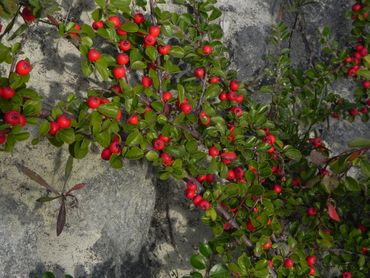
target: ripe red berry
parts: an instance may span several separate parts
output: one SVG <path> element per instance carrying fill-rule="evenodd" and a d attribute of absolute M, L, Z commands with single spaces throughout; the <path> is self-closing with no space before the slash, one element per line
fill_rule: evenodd
<path fill-rule="evenodd" d="M 35 17 L 32 12 L 28 6 L 25 6 L 22 11 L 21 14 L 22 17 L 26 23 L 32 23 L 35 19 Z"/>
<path fill-rule="evenodd" d="M 211 206 L 209 202 L 210 201 L 205 200 L 202 200 L 199 205 L 199 207 L 203 210 L 208 210 Z"/>
<path fill-rule="evenodd" d="M 149 34 L 154 37 L 158 37 L 160 33 L 160 27 L 158 26 L 150 26 L 149 29 Z"/>
<path fill-rule="evenodd" d="M 198 69 L 197 67 L 194 71 L 194 76 L 201 79 L 202 78 L 204 77 L 205 73 L 205 72 L 204 68 L 200 67 Z"/>
<path fill-rule="evenodd" d="M 121 42 L 120 40 L 119 47 L 122 51 L 126 51 L 130 50 L 131 46 L 131 45 L 130 41 L 126 40 L 122 40 Z"/>
<path fill-rule="evenodd" d="M 165 136 L 162 134 L 161 133 L 158 137 L 158 139 L 160 139 L 164 141 L 166 143 L 170 142 L 171 138 L 167 136 Z"/>
<path fill-rule="evenodd" d="M 186 190 L 185 193 L 185 197 L 190 200 L 194 199 L 195 195 L 196 195 L 195 191 L 191 190 Z"/>
<path fill-rule="evenodd" d="M 353 108 L 351 109 L 350 109 L 349 113 L 353 116 L 355 117 L 356 116 L 360 113 L 359 112 L 357 108 Z"/>
<path fill-rule="evenodd" d="M 95 96 L 90 96 L 87 100 L 87 104 L 89 108 L 94 109 L 95 109 L 99 107 L 101 102 L 100 103 L 100 98 L 99 98 Z"/>
<path fill-rule="evenodd" d="M 32 67 L 29 61 L 25 60 L 21 60 L 17 62 L 15 70 L 17 74 L 18 74 L 22 76 L 26 75 L 30 73 L 32 69 Z"/>
<path fill-rule="evenodd" d="M 191 113 L 192 109 L 192 106 L 191 105 L 187 103 L 184 103 L 180 105 L 180 108 L 182 112 L 186 115 Z"/>
<path fill-rule="evenodd" d="M 280 194 L 282 191 L 282 186 L 279 184 L 275 184 L 273 187 L 273 191 L 278 194 Z"/>
<path fill-rule="evenodd" d="M 255 231 L 255 227 L 252 223 L 251 220 L 249 220 L 246 225 L 246 229 L 250 232 L 251 232 Z"/>
<path fill-rule="evenodd" d="M 110 152 L 113 154 L 119 154 L 121 151 L 121 146 L 119 142 L 112 142 L 109 147 Z"/>
<path fill-rule="evenodd" d="M 310 217 L 315 217 L 317 213 L 317 210 L 315 208 L 311 207 L 307 209 L 307 216 Z"/>
<path fill-rule="evenodd" d="M 361 4 L 357 3 L 352 6 L 352 11 L 355 12 L 359 12 L 362 8 Z"/>
<path fill-rule="evenodd" d="M 157 140 L 156 138 L 153 142 L 153 147 L 156 151 L 160 151 L 164 149 L 166 144 L 165 143 L 162 139 L 157 138 Z"/>
<path fill-rule="evenodd" d="M 167 101 L 171 100 L 172 96 L 172 93 L 168 91 L 164 91 L 166 92 L 163 92 L 162 97 L 163 102 L 169 102 Z"/>
<path fill-rule="evenodd" d="M 361 108 L 360 112 L 364 114 L 368 114 L 369 111 L 367 107 L 362 107 L 364 108 Z"/>
<path fill-rule="evenodd" d="M 120 26 L 120 20 L 118 16 L 112 16 L 110 17 L 106 20 L 113 23 L 115 28 L 119 28 Z"/>
<path fill-rule="evenodd" d="M 115 68 L 114 68 L 112 72 L 114 77 L 118 79 L 121 79 L 126 76 L 126 71 L 124 67 L 123 66 L 119 66 Z"/>
<path fill-rule="evenodd" d="M 212 84 L 218 84 L 220 81 L 220 77 L 216 76 L 212 76 L 209 80 L 209 83 Z"/>
<path fill-rule="evenodd" d="M 56 121 L 61 129 L 65 129 L 70 127 L 71 125 L 71 120 L 65 115 L 63 114 L 59 116 L 58 117 Z"/>
<path fill-rule="evenodd" d="M 116 62 L 120 65 L 126 65 L 129 61 L 129 56 L 125 53 L 119 53 L 116 58 Z"/>
<path fill-rule="evenodd" d="M 101 158 L 104 160 L 110 160 L 112 153 L 109 148 L 105 148 L 102 152 L 101 154 Z"/>
<path fill-rule="evenodd" d="M 267 250 L 271 248 L 272 243 L 270 239 L 269 238 L 266 244 L 262 246 L 263 248 L 263 249 Z"/>
<path fill-rule="evenodd" d="M 343 272 L 342 275 L 343 278 L 352 278 L 351 272 Z"/>
<path fill-rule="evenodd" d="M 165 166 L 171 166 L 173 162 L 172 157 L 167 153 L 163 152 L 160 156 L 160 157 L 162 160 L 162 164 Z"/>
<path fill-rule="evenodd" d="M 345 57 L 343 61 L 344 63 L 348 63 L 347 64 L 352 62 L 353 61 L 352 57 L 348 56 L 349 57 Z"/>
<path fill-rule="evenodd" d="M 215 174 L 207 174 L 206 177 L 206 181 L 209 183 L 213 183 L 214 182 L 216 178 Z"/>
<path fill-rule="evenodd" d="M 209 148 L 208 153 L 211 157 L 215 157 L 219 155 L 219 151 L 217 147 L 213 146 Z"/>
<path fill-rule="evenodd" d="M 49 131 L 48 130 L 49 135 L 54 136 L 55 136 L 60 129 L 60 128 L 57 122 L 53 121 L 48 124 L 50 124 Z"/>
<path fill-rule="evenodd" d="M 275 136 L 271 135 L 268 135 L 263 139 L 264 143 L 265 143 L 269 145 L 274 145 L 275 141 L 276 141 Z"/>
<path fill-rule="evenodd" d="M 0 97 L 6 100 L 9 100 L 13 98 L 15 94 L 15 92 L 12 88 L 8 87 L 4 87 L 0 88 Z"/>
<path fill-rule="evenodd" d="M 225 92 L 221 92 L 219 96 L 219 98 L 222 102 L 223 101 L 227 100 L 228 96 L 227 98 L 227 93 Z"/>
<path fill-rule="evenodd" d="M 170 52 L 171 48 L 171 45 L 167 44 L 164 46 L 159 45 L 158 48 L 158 52 L 162 55 L 166 55 Z"/>
<path fill-rule="evenodd" d="M 370 81 L 366 81 L 368 80 L 362 82 L 362 86 L 364 89 L 368 89 L 370 86 Z"/>
<path fill-rule="evenodd" d="M 229 86 L 231 91 L 235 91 L 239 90 L 240 86 L 240 85 L 237 81 L 233 80 L 230 82 L 230 86 Z"/>
<path fill-rule="evenodd" d="M 288 269 L 292 268 L 294 265 L 294 261 L 292 259 L 288 258 L 287 257 L 284 261 L 284 267 Z"/>
<path fill-rule="evenodd" d="M 243 171 L 242 167 L 238 167 L 234 169 L 235 177 L 239 179 L 243 178 L 245 173 L 244 174 L 244 169 Z"/>
<path fill-rule="evenodd" d="M 224 152 L 221 154 L 221 158 L 223 162 L 223 163 L 228 164 L 236 159 L 237 157 L 236 153 L 231 151 L 226 151 L 228 152 Z"/>
<path fill-rule="evenodd" d="M 92 24 L 92 28 L 95 30 L 97 30 L 104 27 L 104 25 L 103 21 L 94 21 Z"/>
<path fill-rule="evenodd" d="M 316 257 L 314 256 L 307 256 L 306 259 L 306 261 L 308 265 L 309 266 L 311 267 L 315 265 L 316 261 Z"/>
<path fill-rule="evenodd" d="M 361 50 L 360 53 L 361 57 L 364 57 L 368 55 L 368 50 L 369 49 L 365 48 Z"/>
<path fill-rule="evenodd" d="M 143 14 L 141 13 L 136 13 L 134 16 L 134 22 L 139 25 L 145 22 L 145 18 Z"/>
<path fill-rule="evenodd" d="M 114 84 L 116 85 L 113 85 L 111 89 L 117 94 L 122 94 L 123 93 L 121 88 L 119 84 Z"/>
<path fill-rule="evenodd" d="M 193 200 L 193 204 L 197 206 L 203 201 L 203 197 L 200 195 L 196 195 L 198 196 L 195 196 Z"/>
<path fill-rule="evenodd" d="M 357 53 L 358 52 L 362 51 L 365 47 L 362 45 L 356 45 L 355 50 L 356 48 Z"/>
<path fill-rule="evenodd" d="M 111 102 L 106 98 L 100 98 L 100 104 L 107 104 Z"/>
<path fill-rule="evenodd" d="M 311 267 L 309 273 L 310 276 L 314 276 L 316 271 L 315 268 Z"/>
<path fill-rule="evenodd" d="M 213 51 L 213 50 L 212 46 L 208 45 L 204 45 L 202 48 L 202 51 L 204 55 L 210 55 Z"/>
<path fill-rule="evenodd" d="M 315 148 L 319 148 L 322 144 L 322 139 L 317 137 L 316 138 L 312 138 L 311 137 L 310 142 Z"/>
<path fill-rule="evenodd" d="M 150 35 L 146 35 L 144 38 L 144 45 L 147 46 L 152 46 L 156 44 L 156 37 L 153 36 L 149 34 Z"/>
<path fill-rule="evenodd" d="M 299 178 L 294 178 L 292 181 L 292 185 L 297 187 L 301 185 L 301 182 Z"/>
<path fill-rule="evenodd" d="M 11 111 L 5 112 L 3 116 L 3 119 L 5 123 L 13 126 L 20 124 L 20 119 L 22 115 L 17 111 L 13 110 Z"/>
<path fill-rule="evenodd" d="M 197 189 L 197 185 L 191 181 L 188 181 L 186 184 L 187 190 L 192 191 L 196 191 Z"/>
<path fill-rule="evenodd" d="M 207 117 L 206 112 L 203 111 L 199 113 L 199 122 L 204 125 L 207 126 L 210 124 L 211 120 L 210 116 L 208 116 Z"/>
<path fill-rule="evenodd" d="M 130 124 L 135 125 L 137 125 L 139 123 L 139 119 L 138 115 L 134 114 L 132 114 L 129 118 L 127 122 Z"/>
<path fill-rule="evenodd" d="M 94 62 L 98 61 L 99 60 L 101 55 L 100 56 L 100 52 L 94 49 L 90 49 L 88 52 L 87 56 L 89 61 Z"/>
<path fill-rule="evenodd" d="M 201 183 L 206 181 L 206 175 L 200 175 L 197 177 L 197 181 Z"/>
<path fill-rule="evenodd" d="M 148 76 L 143 76 L 142 81 L 143 82 L 141 82 L 144 88 L 150 88 L 153 84 L 153 80 Z"/>
<path fill-rule="evenodd" d="M 5 131 L 4 130 L 0 130 L 0 145 L 1 145 L 5 144 L 7 140 L 7 136 Z"/>

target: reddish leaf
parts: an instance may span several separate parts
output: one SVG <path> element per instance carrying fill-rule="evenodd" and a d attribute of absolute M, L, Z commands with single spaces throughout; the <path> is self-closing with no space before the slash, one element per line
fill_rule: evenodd
<path fill-rule="evenodd" d="M 339 216 L 334 206 L 329 202 L 328 203 L 328 214 L 331 219 L 335 221 L 339 222 L 341 221 Z"/>
<path fill-rule="evenodd" d="M 65 195 L 67 195 L 71 192 L 76 190 L 80 190 L 86 188 L 86 184 L 84 183 L 79 183 L 81 184 L 77 184 L 75 185 L 67 191 Z"/>
<path fill-rule="evenodd" d="M 64 227 L 66 222 L 66 209 L 64 200 L 63 199 L 59 210 L 57 221 L 56 232 L 57 230 L 57 236 L 59 236 L 63 230 Z"/>

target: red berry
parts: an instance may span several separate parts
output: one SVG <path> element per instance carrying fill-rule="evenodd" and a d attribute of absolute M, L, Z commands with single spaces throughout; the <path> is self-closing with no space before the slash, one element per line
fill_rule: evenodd
<path fill-rule="evenodd" d="M 102 152 L 101 154 L 101 158 L 104 160 L 110 160 L 110 158 L 112 154 L 112 153 L 109 148 L 105 148 Z"/>
<path fill-rule="evenodd" d="M 163 92 L 162 97 L 163 102 L 169 102 L 167 101 L 171 100 L 172 96 L 172 93 L 168 91 L 164 91 L 166 92 Z"/>
<path fill-rule="evenodd" d="M 195 191 L 190 190 L 186 190 L 185 193 L 185 197 L 190 200 L 194 199 L 196 193 L 195 192 Z"/>
<path fill-rule="evenodd" d="M 141 13 L 136 13 L 134 16 L 134 22 L 139 25 L 145 22 L 145 18 L 143 14 Z"/>
<path fill-rule="evenodd" d="M 110 152 L 113 154 L 119 154 L 121 151 L 121 146 L 119 142 L 112 142 L 109 147 Z"/>
<path fill-rule="evenodd" d="M 143 82 L 141 82 L 144 88 L 150 88 L 153 84 L 153 80 L 148 76 L 143 76 L 142 81 Z"/>
<path fill-rule="evenodd" d="M 227 151 L 228 152 L 224 152 L 221 154 L 221 158 L 224 163 L 227 164 L 233 161 L 237 158 L 237 156 L 235 152 Z"/>
<path fill-rule="evenodd" d="M 273 187 L 273 191 L 278 194 L 280 194 L 282 191 L 282 186 L 279 184 L 275 184 Z"/>
<path fill-rule="evenodd" d="M 53 121 L 49 123 L 50 125 L 48 133 L 52 136 L 55 136 L 60 129 L 60 128 L 57 122 Z"/>
<path fill-rule="evenodd" d="M 158 26 L 150 26 L 149 29 L 149 34 L 154 37 L 158 37 L 160 33 L 160 27 Z"/>
<path fill-rule="evenodd" d="M 320 147 L 322 144 L 322 139 L 317 137 L 316 138 L 312 138 L 310 139 L 310 143 L 316 148 Z"/>
<path fill-rule="evenodd" d="M 21 14 L 22 17 L 26 23 L 32 23 L 35 19 L 35 17 L 32 12 L 28 6 L 25 6 L 22 11 Z"/>
<path fill-rule="evenodd" d="M 166 144 L 165 143 L 162 139 L 157 138 L 157 140 L 156 138 L 153 142 L 153 147 L 156 151 L 160 151 L 164 149 Z"/>
<path fill-rule="evenodd" d="M 359 12 L 362 8 L 361 4 L 357 3 L 352 6 L 352 11 L 355 12 Z"/>
<path fill-rule="evenodd" d="M 309 273 L 310 276 L 314 276 L 316 271 L 315 268 L 311 267 Z"/>
<path fill-rule="evenodd" d="M 167 143 L 172 139 L 170 137 L 166 136 L 165 136 L 162 134 L 161 133 L 158 137 L 158 139 L 160 139 L 164 141 L 166 143 Z"/>
<path fill-rule="evenodd" d="M 362 45 L 356 45 L 355 50 L 356 48 L 357 53 L 358 52 L 362 51 L 365 47 Z"/>
<path fill-rule="evenodd" d="M 117 94 L 122 94 L 123 93 L 121 88 L 119 84 L 114 84 L 116 85 L 113 85 L 111 89 Z"/>
<path fill-rule="evenodd" d="M 158 48 L 158 52 L 162 55 L 166 55 L 170 52 L 171 48 L 171 45 L 168 44 L 164 46 L 159 45 Z"/>
<path fill-rule="evenodd" d="M 106 98 L 100 98 L 100 104 L 107 104 L 111 102 Z"/>
<path fill-rule="evenodd" d="M 13 98 L 15 94 L 15 92 L 12 88 L 8 87 L 4 87 L 0 88 L 0 97 L 6 100 L 9 100 Z"/>
<path fill-rule="evenodd" d="M 306 261 L 308 265 L 309 266 L 311 267 L 315 265 L 316 261 L 316 257 L 314 256 L 307 256 L 306 259 Z"/>
<path fill-rule="evenodd" d="M 197 206 L 203 201 L 203 199 L 201 195 L 196 195 L 198 196 L 195 196 L 193 200 L 193 204 Z"/>
<path fill-rule="evenodd" d="M 216 76 L 212 76 L 209 80 L 209 83 L 212 84 L 218 84 L 220 81 L 220 77 Z"/>
<path fill-rule="evenodd" d="M 233 170 L 231 169 L 229 169 L 228 172 L 228 174 L 226 178 L 227 180 L 231 181 L 235 179 L 235 174 Z"/>
<path fill-rule="evenodd" d="M 267 250 L 270 249 L 270 248 L 272 244 L 271 240 L 269 238 L 267 242 L 264 246 L 263 244 L 263 249 Z"/>
<path fill-rule="evenodd" d="M 368 89 L 370 86 L 370 81 L 366 81 L 368 80 L 364 81 L 363 80 L 362 85 L 364 89 Z"/>
<path fill-rule="evenodd" d="M 251 220 L 249 220 L 246 225 L 246 229 L 250 232 L 251 232 L 255 231 L 255 227 L 252 223 Z"/>
<path fill-rule="evenodd" d="M 123 36 L 127 35 L 127 32 L 122 29 L 122 24 L 120 27 L 116 28 L 116 32 L 119 36 Z"/>
<path fill-rule="evenodd" d="M 266 136 L 263 140 L 264 142 L 265 143 L 269 145 L 274 145 L 274 144 L 276 140 L 275 141 L 275 136 L 271 135 Z"/>
<path fill-rule="evenodd" d="M 355 117 L 356 116 L 360 113 L 359 112 L 357 108 L 353 108 L 351 109 L 350 109 L 349 113 L 353 116 Z"/>
<path fill-rule="evenodd" d="M 120 40 L 119 47 L 122 51 L 126 51 L 130 50 L 131 46 L 131 45 L 130 41 L 126 40 L 122 40 L 121 42 Z"/>
<path fill-rule="evenodd" d="M 299 178 L 294 178 L 292 181 L 292 185 L 295 186 L 300 186 L 301 184 L 301 182 Z"/>
<path fill-rule="evenodd" d="M 284 267 L 288 269 L 292 268 L 294 264 L 294 261 L 292 259 L 288 258 L 287 257 L 284 261 Z"/>
<path fill-rule="evenodd" d="M 116 58 L 116 62 L 120 65 L 126 65 L 129 61 L 129 56 L 125 53 L 119 53 Z"/>
<path fill-rule="evenodd" d="M 351 57 L 347 56 L 349 57 L 344 58 L 343 62 L 349 64 L 347 63 L 351 63 L 353 60 L 352 61 L 352 57 Z"/>
<path fill-rule="evenodd" d="M 21 126 L 25 126 L 27 122 L 27 119 L 22 115 L 20 115 L 19 119 L 19 123 Z"/>
<path fill-rule="evenodd" d="M 132 114 L 129 118 L 127 122 L 130 124 L 135 125 L 137 125 L 139 123 L 139 119 L 138 115 L 134 114 Z"/>
<path fill-rule="evenodd" d="M 363 107 L 360 111 L 361 113 L 366 114 L 369 112 L 367 107 Z"/>
<path fill-rule="evenodd" d="M 368 50 L 365 48 L 361 50 L 360 53 L 361 56 L 364 57 L 368 55 Z"/>
<path fill-rule="evenodd" d="M 311 207 L 307 209 L 307 216 L 310 217 L 315 217 L 317 213 L 317 210 L 315 208 Z"/>
<path fill-rule="evenodd" d="M 233 80 L 230 82 L 230 90 L 235 91 L 239 90 L 240 86 L 240 85 L 237 81 Z"/>
<path fill-rule="evenodd" d="M 206 175 L 201 175 L 197 177 L 197 181 L 201 183 L 206 181 L 207 178 Z"/>
<path fill-rule="evenodd" d="M 180 105 L 180 108 L 182 112 L 186 115 L 191 113 L 192 109 L 192 106 L 191 105 L 187 103 L 184 103 Z"/>
<path fill-rule="evenodd" d="M 205 200 L 202 200 L 199 205 L 199 207 L 203 210 L 208 210 L 211 206 L 209 202 L 210 201 Z"/>
<path fill-rule="evenodd" d="M 205 112 L 203 110 L 201 113 L 200 111 L 199 118 L 200 123 L 206 126 L 208 126 L 210 124 L 211 120 L 210 116 L 207 116 Z"/>
<path fill-rule="evenodd" d="M 156 44 L 156 37 L 155 37 L 151 35 L 146 35 L 144 38 L 144 42 L 145 46 L 152 46 Z"/>
<path fill-rule="evenodd" d="M 160 156 L 160 157 L 162 160 L 162 164 L 165 166 L 171 166 L 173 162 L 172 157 L 167 153 L 163 152 Z"/>
<path fill-rule="evenodd" d="M 58 117 L 56 121 L 61 129 L 65 129 L 70 127 L 71 125 L 71 120 L 65 115 L 63 114 L 59 116 Z"/>
<path fill-rule="evenodd" d="M 104 27 L 104 25 L 103 21 L 94 21 L 92 24 L 93 29 L 97 30 Z"/>
<path fill-rule="evenodd" d="M 21 60 L 16 64 L 16 68 L 15 69 L 16 73 L 22 76 L 26 75 L 30 73 L 32 69 L 32 67 L 29 61 L 25 60 Z"/>
<path fill-rule="evenodd" d="M 219 155 L 219 151 L 217 147 L 213 146 L 209 148 L 208 153 L 211 157 L 215 157 Z"/>
<path fill-rule="evenodd" d="M 186 185 L 187 186 L 187 190 L 192 191 L 196 191 L 197 189 L 197 185 L 191 181 L 188 181 Z"/>
<path fill-rule="evenodd" d="M 112 16 L 110 17 L 106 20 L 113 23 L 115 28 L 121 27 L 120 26 L 120 20 L 118 16 Z"/>
<path fill-rule="evenodd" d="M 112 72 L 114 77 L 118 79 L 121 79 L 126 76 L 126 71 L 124 67 L 123 66 L 119 66 L 115 68 L 114 68 Z"/>
<path fill-rule="evenodd" d="M 3 118 L 5 123 L 14 126 L 20 124 L 20 122 L 21 114 L 17 111 L 13 110 L 11 111 L 5 112 Z"/>
<path fill-rule="evenodd" d="M 87 56 L 89 61 L 94 62 L 98 61 L 99 60 L 101 55 L 100 56 L 100 52 L 94 49 L 90 49 L 88 52 Z"/>
<path fill-rule="evenodd" d="M 213 183 L 214 182 L 216 178 L 215 174 L 207 174 L 206 177 L 206 181 L 209 183 Z"/>
<path fill-rule="evenodd" d="M 202 78 L 204 77 L 205 73 L 205 72 L 204 68 L 200 67 L 198 69 L 197 67 L 194 71 L 194 76 L 201 79 Z"/>
<path fill-rule="evenodd" d="M 244 174 L 244 170 L 240 167 L 238 167 L 234 169 L 235 176 L 238 180 L 239 179 L 243 178 L 245 173 Z"/>
<path fill-rule="evenodd" d="M 0 145 L 1 145 L 5 144 L 7 140 L 7 136 L 5 131 L 1 130 L 0 133 Z"/>
<path fill-rule="evenodd" d="M 122 115 L 122 111 L 118 111 L 118 112 L 115 119 L 116 119 L 117 122 L 121 119 Z"/>
<path fill-rule="evenodd" d="M 209 45 L 205 45 L 202 47 L 202 51 L 204 55 L 209 55 L 213 52 L 213 48 Z"/>
<path fill-rule="evenodd" d="M 352 278 L 351 272 L 343 272 L 342 275 L 343 278 Z"/>
<path fill-rule="evenodd" d="M 94 109 L 95 109 L 99 107 L 101 102 L 100 103 L 100 98 L 99 98 L 95 96 L 90 96 L 87 100 L 87 104 L 89 108 Z"/>
<path fill-rule="evenodd" d="M 236 101 L 238 103 L 242 103 L 244 100 L 244 96 L 242 95 L 236 95 L 234 101 Z"/>

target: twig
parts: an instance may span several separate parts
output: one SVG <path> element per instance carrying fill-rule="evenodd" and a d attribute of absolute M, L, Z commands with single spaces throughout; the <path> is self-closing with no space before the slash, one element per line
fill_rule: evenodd
<path fill-rule="evenodd" d="M 196 108 L 196 111 L 199 112 L 199 110 L 202 104 L 203 104 L 205 92 L 206 91 L 206 87 L 208 78 L 208 75 L 206 71 L 204 78 L 202 82 L 202 92 Z"/>

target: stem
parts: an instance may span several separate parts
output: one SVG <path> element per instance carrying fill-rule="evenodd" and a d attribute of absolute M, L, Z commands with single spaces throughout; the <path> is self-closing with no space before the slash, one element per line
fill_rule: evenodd
<path fill-rule="evenodd" d="M 0 41 L 1 41 L 3 37 L 11 31 L 18 16 L 20 12 L 21 6 L 19 6 L 17 11 L 16 12 L 14 16 L 7 26 L 3 33 L 3 34 L 0 35 Z"/>
<path fill-rule="evenodd" d="M 196 110 L 197 112 L 201 112 L 199 110 L 204 101 L 204 97 L 206 89 L 207 82 L 208 78 L 208 75 L 206 71 L 202 84 L 202 91 L 201 96 L 197 105 Z"/>

